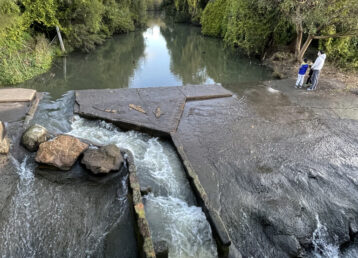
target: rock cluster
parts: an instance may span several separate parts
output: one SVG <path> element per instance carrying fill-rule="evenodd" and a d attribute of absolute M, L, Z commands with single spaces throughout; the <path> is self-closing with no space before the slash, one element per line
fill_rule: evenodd
<path fill-rule="evenodd" d="M 88 149 L 89 145 L 80 141 L 76 138 L 71 136 L 65 135 L 60 135 L 52 140 L 40 144 L 35 160 L 38 162 L 56 167 L 62 170 L 70 170 L 79 157 L 84 151 Z"/>
<path fill-rule="evenodd" d="M 51 166 L 63 170 L 70 170 L 83 153 L 83 157 L 81 163 L 94 174 L 107 174 L 113 171 L 118 171 L 122 168 L 124 161 L 121 151 L 115 144 L 99 147 L 93 147 L 89 148 L 89 144 L 83 142 L 75 137 L 68 135 L 60 135 L 50 140 L 49 141 L 50 136 L 47 130 L 42 126 L 36 124 L 27 129 L 22 136 L 21 143 L 28 151 L 37 151 L 35 159 L 38 163 Z M 0 153 L 7 153 L 9 150 L 9 141 L 5 137 L 2 141 L 0 138 Z"/>

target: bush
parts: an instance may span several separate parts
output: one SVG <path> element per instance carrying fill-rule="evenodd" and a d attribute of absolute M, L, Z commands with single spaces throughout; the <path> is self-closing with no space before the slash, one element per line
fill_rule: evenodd
<path fill-rule="evenodd" d="M 213 1 L 209 2 L 204 11 L 201 18 L 202 29 L 202 33 L 209 36 L 220 37 L 224 37 L 224 36 L 226 32 L 227 22 L 224 18 L 226 14 L 227 0 L 215 0 L 217 1 Z"/>
<path fill-rule="evenodd" d="M 50 46 L 48 40 L 43 35 L 39 35 L 27 41 L 25 39 L 20 42 L 7 42 L 7 45 L 3 45 L 0 54 L 0 84 L 16 84 L 31 78 L 48 70 L 51 66 L 53 58 L 53 51 Z M 21 48 L 17 47 L 20 43 Z"/>
<path fill-rule="evenodd" d="M 101 44 L 108 37 L 116 33 L 122 33 L 133 31 L 136 26 L 142 26 L 145 24 L 146 0 L 49 0 L 45 1 L 41 0 L 0 0 L 0 84 L 10 84 L 17 83 L 30 78 L 49 69 L 51 62 L 56 51 L 48 45 L 48 40 L 52 40 L 56 34 L 56 26 L 60 27 L 65 43 L 67 50 L 77 49 L 87 52 L 93 50 L 97 44 Z"/>
<path fill-rule="evenodd" d="M 327 54 L 329 60 L 338 66 L 342 68 L 349 69 L 358 69 L 358 36 L 353 38 L 338 38 L 334 39 L 332 38 L 325 40 L 321 40 L 319 44 L 321 48 L 325 50 Z"/>

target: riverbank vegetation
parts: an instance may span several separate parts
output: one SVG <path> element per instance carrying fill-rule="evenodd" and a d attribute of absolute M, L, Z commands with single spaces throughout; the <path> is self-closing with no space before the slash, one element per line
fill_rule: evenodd
<path fill-rule="evenodd" d="M 327 52 L 330 60 L 340 67 L 358 68 L 358 1 L 354 0 L 282 0 L 276 1 L 264 0 L 260 1 L 246 0 L 164 0 L 163 5 L 170 12 L 174 12 L 177 20 L 189 22 L 202 25 L 202 34 L 223 38 L 228 45 L 244 50 L 247 54 L 257 56 L 263 59 L 278 50 L 284 48 L 293 53 L 296 60 L 301 60 L 313 42 Z"/>
<path fill-rule="evenodd" d="M 147 0 L 50 0 L 46 1 L 38 0 L 0 0 L 0 85 L 13 84 L 21 82 L 46 71 L 50 68 L 54 56 L 60 54 L 56 38 L 56 26 L 60 27 L 67 51 L 77 50 L 88 52 L 94 49 L 96 45 L 102 44 L 104 40 L 114 34 L 132 31 L 137 27 L 145 25 L 146 9 Z"/>

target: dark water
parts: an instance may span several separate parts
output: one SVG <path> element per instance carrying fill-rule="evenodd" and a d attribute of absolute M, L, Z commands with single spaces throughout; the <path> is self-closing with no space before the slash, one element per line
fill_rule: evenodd
<path fill-rule="evenodd" d="M 93 89 L 165 86 L 178 86 L 190 84 L 210 84 L 217 83 L 224 84 L 263 81 L 271 78 L 271 71 L 254 59 L 250 59 L 231 50 L 226 48 L 221 40 L 205 37 L 200 34 L 200 28 L 187 25 L 173 23 L 169 21 L 165 22 L 160 17 L 154 17 L 149 20 L 148 29 L 114 37 L 106 41 L 104 45 L 99 47 L 94 51 L 88 54 L 74 53 L 65 58 L 59 58 L 49 72 L 17 86 L 36 89 L 45 92 L 49 92 L 53 98 L 58 98 L 68 90 Z"/>

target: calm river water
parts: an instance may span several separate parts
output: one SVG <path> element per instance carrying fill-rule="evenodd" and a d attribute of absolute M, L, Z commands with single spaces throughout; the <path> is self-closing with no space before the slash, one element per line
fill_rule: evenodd
<path fill-rule="evenodd" d="M 180 86 L 190 84 L 209 84 L 218 83 L 225 84 L 232 83 L 255 82 L 270 79 L 272 72 L 254 59 L 249 59 L 243 55 L 239 56 L 231 50 L 227 49 L 221 40 L 202 36 L 198 27 L 169 22 L 165 22 L 160 17 L 150 18 L 147 30 L 120 35 L 106 41 L 104 45 L 99 47 L 94 51 L 88 54 L 74 53 L 65 58 L 59 58 L 55 63 L 51 71 L 26 82 L 21 87 L 33 88 L 39 91 L 49 92 L 54 99 L 59 98 L 66 92 L 70 90 L 139 87 L 170 86 Z"/>

